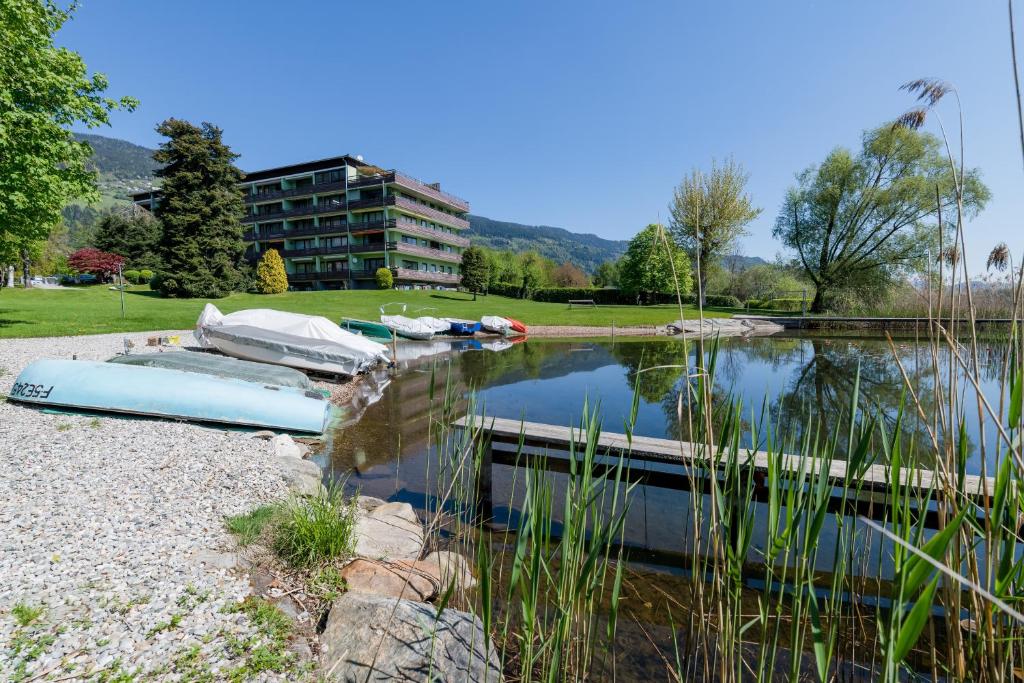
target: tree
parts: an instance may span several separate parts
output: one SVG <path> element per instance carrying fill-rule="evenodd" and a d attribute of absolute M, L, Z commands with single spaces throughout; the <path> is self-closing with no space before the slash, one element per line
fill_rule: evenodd
<path fill-rule="evenodd" d="M 667 237 L 664 226 L 657 224 L 650 224 L 631 239 L 620 265 L 620 285 L 624 291 L 640 294 L 665 293 L 675 293 L 678 280 L 679 293 L 684 295 L 690 292 L 692 283 L 689 260 L 685 251 Z"/>
<path fill-rule="evenodd" d="M 157 279 L 161 295 L 169 297 L 223 297 L 244 283 L 244 246 L 240 221 L 244 210 L 243 198 L 238 186 L 243 174 L 232 163 L 237 157 L 222 140 L 222 130 L 209 123 L 196 126 L 186 121 L 171 118 L 158 125 L 156 131 L 168 138 L 154 154 L 154 160 L 163 166 L 156 173 L 162 180 L 162 197 L 156 208 L 156 215 L 163 227 L 159 253 L 162 266 Z"/>
<path fill-rule="evenodd" d="M 620 278 L 620 265 L 618 261 L 607 261 L 602 263 L 597 268 L 593 280 L 595 286 L 600 287 L 618 287 Z"/>
<path fill-rule="evenodd" d="M 755 208 L 745 190 L 749 176 L 740 165 L 730 159 L 720 166 L 713 161 L 710 173 L 705 174 L 695 168 L 675 190 L 670 209 L 671 218 L 670 229 L 677 243 L 686 250 L 691 260 L 700 270 L 698 292 L 701 306 L 705 303 L 709 271 L 724 257 L 733 251 L 739 237 L 746 234 L 746 226 L 761 213 L 761 208 Z"/>
<path fill-rule="evenodd" d="M 522 298 L 528 298 L 530 294 L 545 283 L 544 268 L 544 258 L 534 251 L 529 251 L 522 253 L 519 257 L 519 270 L 521 278 L 520 283 Z"/>
<path fill-rule="evenodd" d="M 393 288 L 393 275 L 390 269 L 385 267 L 381 267 L 376 270 L 375 274 L 376 282 L 378 289 L 385 290 Z"/>
<path fill-rule="evenodd" d="M 820 165 L 809 167 L 797 176 L 797 185 L 789 190 L 772 233 L 797 254 L 797 261 L 817 290 L 810 311 L 820 314 L 838 294 L 863 299 L 889 285 L 937 247 L 937 194 L 948 223 L 950 210 L 957 203 L 952 171 L 938 139 L 931 134 L 896 125 L 885 125 L 863 134 L 861 151 L 856 155 L 844 148 L 835 148 Z M 980 180 L 976 169 L 965 174 L 963 193 L 965 215 L 975 215 L 985 204 L 990 194 Z"/>
<path fill-rule="evenodd" d="M 256 272 L 256 289 L 263 294 L 278 294 L 286 292 L 288 288 L 288 282 L 284 262 L 276 249 L 267 249 L 262 255 L 257 265 Z"/>
<path fill-rule="evenodd" d="M 36 0 L 5 0 L 0 6 L 0 182 L 0 223 L 5 251 L 17 249 L 26 277 L 26 287 L 30 284 L 31 243 L 47 240 L 50 229 L 59 224 L 62 208 L 75 198 L 98 199 L 95 172 L 85 167 L 93 152 L 87 143 L 75 141 L 69 130 L 77 122 L 91 128 L 109 123 L 109 112 L 118 108 L 134 109 L 137 103 L 133 98 L 112 99 L 104 96 L 108 80 L 101 74 L 88 75 L 86 66 L 78 53 L 54 45 L 54 35 L 71 16 L 71 10 L 63 10 L 55 3 Z"/>
<path fill-rule="evenodd" d="M 91 273 L 102 279 L 108 279 L 118 272 L 119 268 L 123 265 L 124 259 L 119 255 L 106 252 L 93 248 L 85 248 L 75 251 L 68 259 L 68 266 L 79 273 Z"/>
<path fill-rule="evenodd" d="M 131 204 L 128 208 L 114 210 L 104 215 L 98 223 L 93 240 L 93 246 L 104 251 L 118 254 L 124 257 L 126 267 L 136 269 L 159 269 L 160 259 L 158 254 L 162 231 L 159 223 L 148 210 Z"/>
<path fill-rule="evenodd" d="M 487 257 L 480 248 L 471 246 L 463 251 L 461 263 L 461 285 L 472 292 L 475 301 L 478 292 L 486 289 L 490 274 L 490 264 Z"/>
<path fill-rule="evenodd" d="M 562 287 L 586 287 L 590 284 L 587 275 L 579 268 L 568 262 L 564 262 L 553 270 L 551 278 L 553 286 Z"/>

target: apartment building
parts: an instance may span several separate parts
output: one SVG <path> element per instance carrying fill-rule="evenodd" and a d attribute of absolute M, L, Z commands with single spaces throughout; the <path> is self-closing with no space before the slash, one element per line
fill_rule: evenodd
<path fill-rule="evenodd" d="M 453 288 L 458 285 L 461 253 L 470 243 L 462 234 L 468 227 L 469 203 L 441 190 L 438 183 L 425 183 L 398 171 L 383 169 L 347 155 L 247 173 L 242 184 L 247 209 L 243 220 L 248 257 L 255 263 L 267 249 L 276 249 L 284 259 L 291 289 L 374 288 L 377 269 L 390 268 L 397 288 Z M 136 203 L 151 208 L 159 199 L 159 192 L 145 192 L 133 196 Z"/>

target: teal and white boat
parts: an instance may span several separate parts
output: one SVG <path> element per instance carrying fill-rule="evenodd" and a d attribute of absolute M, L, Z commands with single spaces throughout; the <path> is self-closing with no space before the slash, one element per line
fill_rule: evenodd
<path fill-rule="evenodd" d="M 377 322 L 348 318 L 342 318 L 340 322 L 340 326 L 343 330 L 362 335 L 372 340 L 390 342 L 393 338 L 391 330 L 384 324 Z"/>
<path fill-rule="evenodd" d="M 111 363 L 178 370 L 205 374 L 304 390 L 313 390 L 313 384 L 303 372 L 287 367 L 237 359 L 211 353 L 182 351 L 174 352 L 148 353 L 121 355 L 111 358 L 106 362 Z"/>
<path fill-rule="evenodd" d="M 274 429 L 292 432 L 323 433 L 334 415 L 331 404 L 316 392 L 304 392 L 283 387 L 172 369 L 99 362 L 66 360 L 40 360 L 32 363 L 20 373 L 9 394 L 9 400 L 27 404 L 58 408 L 121 413 L 192 421 Z"/>

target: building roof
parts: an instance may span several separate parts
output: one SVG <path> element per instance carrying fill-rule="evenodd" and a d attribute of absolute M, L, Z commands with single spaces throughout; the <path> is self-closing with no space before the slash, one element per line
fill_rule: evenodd
<path fill-rule="evenodd" d="M 327 158 L 249 172 L 244 175 L 243 182 L 250 182 L 257 181 L 292 175 L 306 173 L 325 169 L 336 168 L 347 165 L 360 167 L 368 164 L 350 155 L 343 155 Z"/>

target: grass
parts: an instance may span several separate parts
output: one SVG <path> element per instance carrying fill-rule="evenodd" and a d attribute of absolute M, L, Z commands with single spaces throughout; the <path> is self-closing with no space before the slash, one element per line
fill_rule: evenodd
<path fill-rule="evenodd" d="M 125 294 L 126 317 L 122 320 L 119 293 L 103 285 L 57 290 L 8 288 L 0 289 L 0 338 L 60 336 L 193 328 L 204 305 L 210 300 L 225 313 L 250 308 L 269 308 L 324 316 L 334 321 L 347 317 L 378 320 L 380 305 L 392 302 L 408 303 L 407 313 L 422 308 L 432 308 L 422 314 L 476 319 L 484 315 L 504 315 L 519 319 L 529 325 L 624 326 L 633 325 L 661 325 L 679 318 L 678 307 L 674 305 L 640 306 L 605 306 L 569 309 L 565 304 L 545 303 L 494 296 L 480 296 L 474 302 L 471 295 L 459 292 L 370 290 L 352 291 L 290 292 L 278 295 L 236 294 L 220 300 L 162 299 L 146 286 L 132 286 Z M 731 317 L 732 309 L 705 309 L 705 317 Z M 697 317 L 696 308 L 689 306 L 683 308 L 687 317 Z"/>
<path fill-rule="evenodd" d="M 229 532 L 236 536 L 239 543 L 243 546 L 249 545 L 257 540 L 263 532 L 264 528 L 272 521 L 279 508 L 273 505 L 265 505 L 257 508 L 248 513 L 225 518 L 225 524 Z"/>
<path fill-rule="evenodd" d="M 37 621 L 41 617 L 45 610 L 44 606 L 33 606 L 19 602 L 12 608 L 11 612 L 18 626 L 22 627 L 26 627 Z"/>

